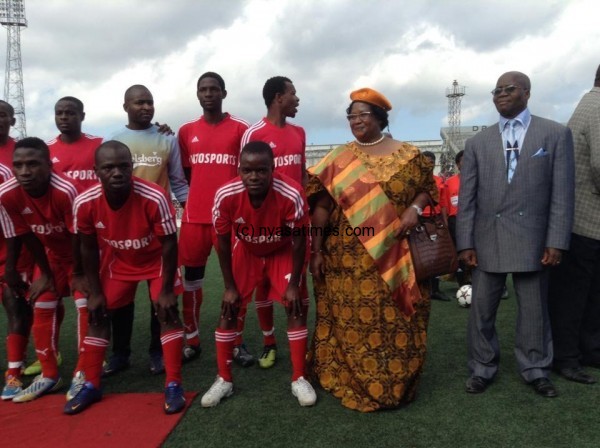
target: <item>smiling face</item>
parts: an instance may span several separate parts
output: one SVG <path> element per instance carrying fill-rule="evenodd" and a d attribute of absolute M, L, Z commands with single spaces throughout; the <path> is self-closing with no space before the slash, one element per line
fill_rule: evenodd
<path fill-rule="evenodd" d="M 528 100 L 530 96 L 530 88 L 528 80 L 526 76 L 517 72 L 509 72 L 502 75 L 498 80 L 496 84 L 496 89 L 498 89 L 498 93 L 493 95 L 493 101 L 499 114 L 506 118 L 513 118 L 520 114 L 527 106 Z M 514 90 L 511 86 L 515 86 Z"/>
<path fill-rule="evenodd" d="M 239 172 L 242 182 L 246 188 L 250 197 L 256 199 L 262 199 L 267 195 L 272 179 L 274 168 L 273 159 L 266 153 L 262 153 L 242 152 L 240 160 Z"/>
<path fill-rule="evenodd" d="M 352 133 L 357 141 L 365 143 L 374 141 L 381 137 L 381 125 L 378 119 L 373 113 L 371 106 L 367 103 L 356 101 L 352 105 L 349 112 L 349 123 Z"/>

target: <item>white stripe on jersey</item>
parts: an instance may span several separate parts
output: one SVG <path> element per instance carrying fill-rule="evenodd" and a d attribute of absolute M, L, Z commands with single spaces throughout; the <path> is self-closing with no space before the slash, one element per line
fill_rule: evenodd
<path fill-rule="evenodd" d="M 78 229 L 77 220 L 77 215 L 79 207 L 84 203 L 92 200 L 97 198 L 102 195 L 102 184 L 97 184 L 92 187 L 76 197 L 73 205 L 73 209 L 74 229 L 77 234 Z"/>
<path fill-rule="evenodd" d="M 0 165 L 0 176 L 2 176 L 1 182 L 3 183 L 4 182 L 11 178 L 13 174 L 12 173 L 11 169 L 5 165 L 1 164 Z"/>
<path fill-rule="evenodd" d="M 213 220 L 213 227 L 215 224 L 215 220 L 217 212 L 222 202 L 226 197 L 237 194 L 245 190 L 245 187 L 240 179 L 232 184 L 228 184 L 218 189 L 215 195 L 214 204 L 212 211 Z"/>
<path fill-rule="evenodd" d="M 295 220 L 301 219 L 304 215 L 304 201 L 300 193 L 295 189 L 280 179 L 273 178 L 273 189 L 292 201 L 294 203 L 295 211 Z"/>
<path fill-rule="evenodd" d="M 248 128 L 245 132 L 243 136 L 241 142 L 240 151 L 241 153 L 241 150 L 250 140 L 251 135 L 256 131 L 260 129 L 265 126 L 266 126 L 266 122 L 263 120 L 261 120 Z"/>
<path fill-rule="evenodd" d="M 237 122 L 241 123 L 247 126 L 248 127 L 250 126 L 248 122 L 241 118 L 233 115 L 231 114 L 229 114 L 229 117 L 233 120 Z"/>
<path fill-rule="evenodd" d="M 58 175 L 52 171 L 50 178 L 50 185 L 63 192 L 67 194 L 72 203 L 78 193 L 76 187 L 71 183 Z"/>
<path fill-rule="evenodd" d="M 162 226 L 165 234 L 169 235 L 177 232 L 177 229 L 175 219 L 173 215 L 170 211 L 166 196 L 159 191 L 138 181 L 134 180 L 133 183 L 133 191 L 144 197 L 153 201 L 158 205 L 162 221 Z"/>
<path fill-rule="evenodd" d="M 0 205 L 0 221 L 4 234 L 5 238 L 12 238 L 16 236 L 14 225 L 12 220 L 7 212 L 4 207 Z M 12 177 L 2 184 L 0 186 L 0 198 L 5 193 L 16 188 L 21 187 L 15 177 Z"/>

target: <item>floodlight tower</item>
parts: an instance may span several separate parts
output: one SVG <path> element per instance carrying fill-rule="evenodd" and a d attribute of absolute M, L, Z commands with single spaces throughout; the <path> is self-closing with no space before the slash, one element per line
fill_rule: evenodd
<path fill-rule="evenodd" d="M 25 17 L 25 13 L 24 0 L 0 0 L 0 24 L 4 26 L 7 30 L 7 50 L 5 74 L 4 99 L 14 107 L 16 122 L 14 128 L 15 138 L 20 139 L 26 136 L 26 125 L 24 95 L 21 53 L 20 36 L 21 27 L 27 27 L 27 21 Z"/>
<path fill-rule="evenodd" d="M 465 94 L 465 86 L 460 86 L 455 79 L 452 86 L 446 89 L 446 96 L 448 99 L 448 131 L 444 139 L 440 161 L 441 173 L 444 175 L 454 174 L 455 163 L 454 160 L 457 149 L 460 150 L 463 144 L 460 130 L 461 118 L 461 102 L 462 98 Z"/>

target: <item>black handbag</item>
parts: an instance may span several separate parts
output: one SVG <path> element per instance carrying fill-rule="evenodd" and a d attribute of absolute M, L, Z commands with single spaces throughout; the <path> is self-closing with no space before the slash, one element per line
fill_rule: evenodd
<path fill-rule="evenodd" d="M 453 273 L 458 269 L 458 259 L 455 246 L 452 239 L 447 223 L 442 214 L 436 214 L 433 200 L 429 196 L 429 207 L 432 213 L 432 216 L 419 216 L 419 223 L 412 229 L 408 235 L 408 241 L 413 264 L 417 281 L 423 281 L 433 277 Z"/>

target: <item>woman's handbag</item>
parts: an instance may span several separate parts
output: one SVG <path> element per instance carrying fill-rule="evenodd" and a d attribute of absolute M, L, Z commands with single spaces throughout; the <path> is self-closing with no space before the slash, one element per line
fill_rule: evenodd
<path fill-rule="evenodd" d="M 429 197 L 429 207 L 432 212 L 432 216 L 419 216 L 419 224 L 409 231 L 408 240 L 413 264 L 417 281 L 423 281 L 433 277 L 452 273 L 456 272 L 458 265 L 458 260 L 456 250 L 448 228 L 447 222 L 441 214 L 435 214 L 434 201 Z"/>

